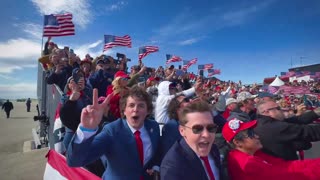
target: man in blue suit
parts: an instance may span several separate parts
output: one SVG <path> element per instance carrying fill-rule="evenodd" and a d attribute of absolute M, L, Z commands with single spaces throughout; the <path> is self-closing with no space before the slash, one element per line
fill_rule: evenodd
<path fill-rule="evenodd" d="M 220 156 L 218 148 L 213 144 L 217 127 L 214 123 L 210 105 L 203 101 L 196 101 L 189 104 L 179 110 L 179 124 L 180 122 L 179 130 L 182 138 L 175 143 L 167 153 L 161 163 L 160 175 L 162 180 L 174 180 L 178 179 L 191 180 L 197 179 L 198 180 L 217 180 L 222 179 L 222 171 L 220 161 Z"/>
<path fill-rule="evenodd" d="M 93 104 L 86 107 L 82 110 L 81 119 L 81 123 L 78 128 L 76 134 L 73 138 L 68 148 L 67 155 L 67 159 L 68 165 L 74 167 L 83 166 L 95 160 L 104 155 L 107 162 L 107 168 L 103 175 L 103 179 L 120 180 L 137 180 L 142 179 L 146 180 L 151 179 L 155 168 L 158 163 L 158 159 L 157 152 L 160 135 L 159 125 L 154 121 L 146 120 L 146 116 L 152 111 L 152 103 L 150 97 L 145 91 L 138 87 L 134 87 L 121 99 L 120 104 L 124 118 L 105 125 L 101 132 L 97 133 L 98 127 L 103 115 L 107 114 L 106 109 L 108 106 L 110 97 L 108 96 L 103 103 L 98 104 L 98 93 L 96 88 L 93 92 Z"/>

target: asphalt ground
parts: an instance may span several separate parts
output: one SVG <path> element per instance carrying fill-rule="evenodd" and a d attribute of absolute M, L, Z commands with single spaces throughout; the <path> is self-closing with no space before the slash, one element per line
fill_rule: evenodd
<path fill-rule="evenodd" d="M 46 160 L 45 156 L 48 150 L 47 148 L 43 149 L 35 150 L 31 150 L 32 148 L 31 143 L 33 139 L 32 134 L 32 128 L 38 127 L 38 122 L 34 122 L 33 116 L 37 115 L 36 106 L 36 102 L 32 102 L 31 112 L 26 112 L 26 106 L 24 102 L 13 102 L 14 108 L 11 112 L 11 117 L 7 119 L 4 111 L 1 109 L 0 116 L 0 179 L 3 180 L 39 180 L 43 179 L 43 173 L 45 168 Z"/>

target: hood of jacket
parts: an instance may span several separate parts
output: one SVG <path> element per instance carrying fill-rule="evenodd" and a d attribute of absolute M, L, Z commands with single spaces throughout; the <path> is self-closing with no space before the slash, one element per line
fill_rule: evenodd
<path fill-rule="evenodd" d="M 170 95 L 169 86 L 172 82 L 168 81 L 162 81 L 158 86 L 158 95 Z"/>

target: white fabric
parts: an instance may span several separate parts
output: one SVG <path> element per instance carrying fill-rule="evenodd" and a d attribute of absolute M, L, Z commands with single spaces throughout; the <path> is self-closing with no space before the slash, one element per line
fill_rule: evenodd
<path fill-rule="evenodd" d="M 45 180 L 67 180 L 67 178 L 66 178 L 59 173 L 59 171 L 58 171 L 52 167 L 48 162 L 46 165 L 46 166 L 43 178 Z"/>
<path fill-rule="evenodd" d="M 275 79 L 269 86 L 273 86 L 278 87 L 284 85 L 285 83 L 277 76 Z"/>
<path fill-rule="evenodd" d="M 54 143 L 54 148 L 56 152 L 60 153 L 64 153 L 66 149 L 64 146 L 63 142 L 63 138 L 65 135 L 65 128 L 61 121 L 60 117 L 58 116 L 57 116 L 54 123 L 53 134 L 53 135 L 57 137 L 53 139 L 55 140 Z"/>
<path fill-rule="evenodd" d="M 168 81 L 164 81 L 160 83 L 158 87 L 158 96 L 156 101 L 155 112 L 155 120 L 159 123 L 163 124 L 167 123 L 170 119 L 168 115 L 167 108 L 171 100 L 176 96 L 182 94 L 188 97 L 192 96 L 195 92 L 195 88 L 193 87 L 187 90 L 181 92 L 174 95 L 170 95 L 169 89 L 169 85 L 173 82 Z"/>
<path fill-rule="evenodd" d="M 75 137 L 74 143 L 79 144 L 83 142 L 84 140 L 88 139 L 94 135 L 95 135 L 98 130 L 94 131 L 83 131 L 79 128 L 81 124 L 80 124 L 77 129 Z"/>

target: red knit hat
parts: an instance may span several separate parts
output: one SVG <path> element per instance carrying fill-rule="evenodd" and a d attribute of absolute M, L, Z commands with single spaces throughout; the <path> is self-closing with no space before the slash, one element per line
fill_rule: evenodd
<path fill-rule="evenodd" d="M 248 122 L 244 122 L 235 118 L 233 119 L 232 119 L 224 125 L 222 130 L 222 134 L 226 141 L 229 142 L 241 131 L 251 128 L 255 127 L 257 124 L 257 120 L 250 121 Z"/>

